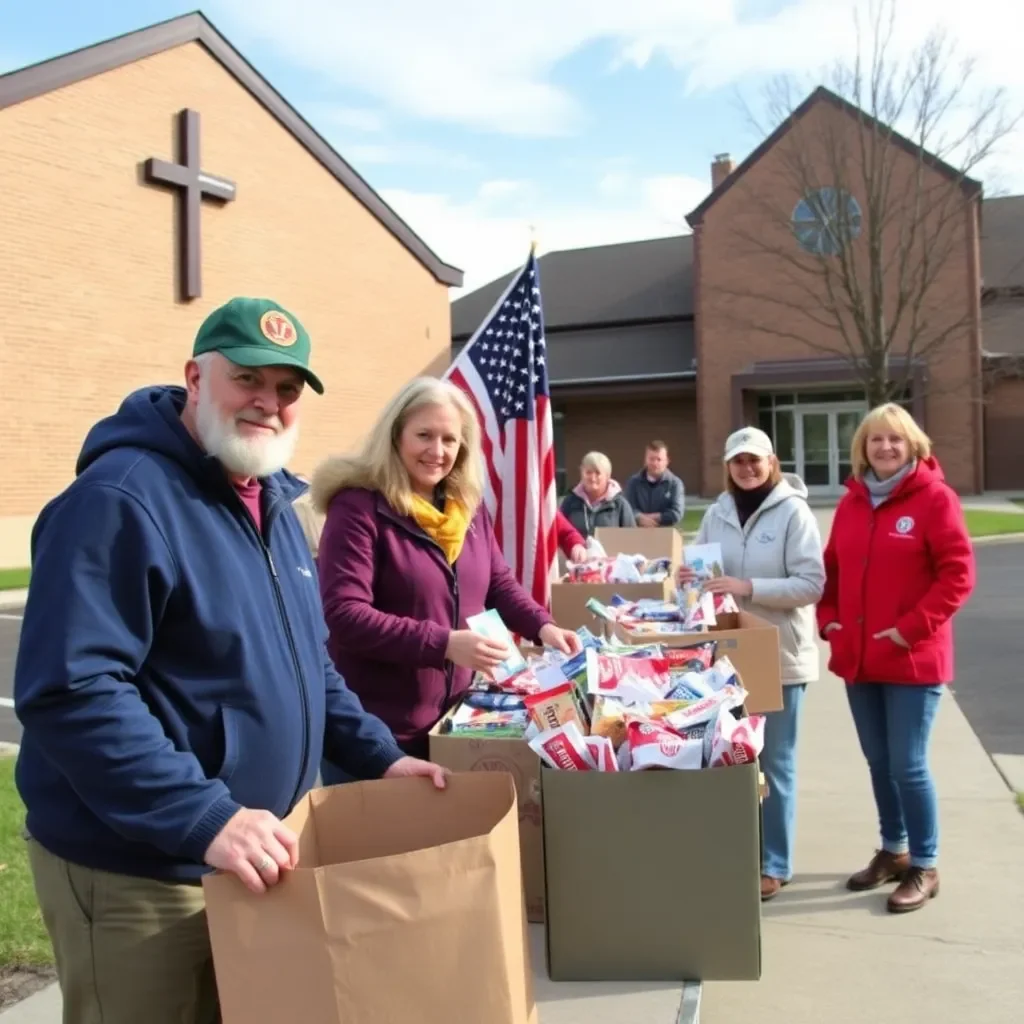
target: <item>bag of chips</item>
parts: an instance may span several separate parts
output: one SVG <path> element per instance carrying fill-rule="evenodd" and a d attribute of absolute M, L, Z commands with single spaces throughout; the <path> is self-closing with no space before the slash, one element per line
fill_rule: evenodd
<path fill-rule="evenodd" d="M 647 721 L 631 721 L 628 726 L 628 743 L 630 754 L 630 770 L 665 769 L 689 770 L 702 768 L 704 743 L 702 738 L 684 738 L 677 733 L 659 724 Z"/>
<path fill-rule="evenodd" d="M 715 724 L 710 761 L 710 766 L 715 767 L 748 764 L 754 762 L 763 750 L 765 720 L 764 716 L 753 716 L 737 720 L 729 711 L 722 710 Z"/>
<path fill-rule="evenodd" d="M 613 698 L 597 696 L 594 701 L 591 725 L 591 734 L 599 737 L 608 738 L 612 743 L 617 751 L 626 739 L 626 727 L 625 706 L 619 701 Z"/>
<path fill-rule="evenodd" d="M 663 698 L 670 687 L 671 681 L 668 661 L 663 657 L 626 657 L 588 650 L 587 655 L 588 679 L 588 692 L 594 696 L 615 697 L 627 703 L 642 703 Z"/>
<path fill-rule="evenodd" d="M 554 769 L 584 771 L 597 770 L 588 752 L 583 734 L 573 722 L 543 732 L 531 739 L 529 745 L 547 765 Z"/>

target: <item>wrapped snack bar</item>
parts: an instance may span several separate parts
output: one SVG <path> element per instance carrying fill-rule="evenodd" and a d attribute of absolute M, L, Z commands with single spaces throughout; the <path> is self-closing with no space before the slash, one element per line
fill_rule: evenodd
<path fill-rule="evenodd" d="M 584 736 L 575 724 L 570 723 L 541 733 L 531 739 L 529 745 L 547 765 L 554 769 L 563 770 L 590 771 L 596 770 L 588 752 Z"/>

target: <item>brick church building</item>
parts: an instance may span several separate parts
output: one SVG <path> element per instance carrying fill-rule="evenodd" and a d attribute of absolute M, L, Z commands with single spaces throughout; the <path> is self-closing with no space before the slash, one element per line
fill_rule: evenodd
<path fill-rule="evenodd" d="M 581 456 L 591 449 L 606 452 L 620 481 L 640 467 L 646 440 L 663 438 L 689 492 L 712 496 L 721 488 L 721 454 L 726 434 L 745 423 L 759 425 L 773 437 L 784 469 L 800 473 L 814 495 L 836 495 L 849 471 L 849 439 L 867 407 L 863 379 L 853 362 L 865 356 L 848 321 L 829 310 L 841 308 L 843 280 L 857 287 L 870 276 L 866 254 L 870 236 L 887 253 L 884 307 L 892 325 L 887 375 L 900 382 L 898 395 L 931 435 L 948 479 L 963 494 L 1000 490 L 1024 492 L 1024 461 L 1018 439 L 1024 436 L 1024 197 L 983 198 L 981 186 L 880 125 L 826 89 L 818 89 L 739 166 L 722 156 L 713 164 L 710 195 L 686 217 L 693 234 L 545 254 L 540 266 L 561 486 L 574 485 Z M 841 144 L 852 154 L 858 131 L 884 135 L 893 196 L 928 197 L 914 244 L 901 249 L 910 221 L 873 236 L 863 175 L 847 169 L 829 173 Z M 454 301 L 452 309 L 453 352 L 464 346 L 507 284 L 508 275 Z"/>

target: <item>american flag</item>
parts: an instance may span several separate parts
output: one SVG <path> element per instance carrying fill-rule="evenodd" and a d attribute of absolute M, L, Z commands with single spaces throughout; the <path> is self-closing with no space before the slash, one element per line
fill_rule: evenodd
<path fill-rule="evenodd" d="M 557 514 L 553 433 L 539 269 L 532 249 L 529 258 L 445 375 L 469 396 L 481 426 L 486 472 L 485 502 L 494 522 L 497 542 L 517 579 L 541 606 L 549 607 L 550 586 L 556 563 L 555 518 Z"/>

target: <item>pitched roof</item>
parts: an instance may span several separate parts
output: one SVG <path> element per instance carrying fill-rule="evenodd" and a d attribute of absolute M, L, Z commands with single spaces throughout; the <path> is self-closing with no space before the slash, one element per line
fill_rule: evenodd
<path fill-rule="evenodd" d="M 917 159 L 920 155 L 923 161 L 939 172 L 959 182 L 967 194 L 981 194 L 981 183 L 964 175 L 946 162 L 926 151 L 922 153 L 914 143 L 824 86 L 819 86 L 756 148 L 685 218 L 691 227 L 696 227 L 702 220 L 708 209 L 730 189 L 771 149 L 776 145 L 811 108 L 822 102 L 829 103 L 841 111 L 871 127 L 878 127 L 886 133 L 890 133 L 891 141 Z"/>
<path fill-rule="evenodd" d="M 371 187 L 254 68 L 200 12 L 194 12 L 0 76 L 0 110 L 131 63 L 192 42 L 199 43 L 321 164 L 414 256 L 443 284 L 461 287 L 464 272 L 443 262 Z"/>
<path fill-rule="evenodd" d="M 692 235 L 549 253 L 540 258 L 546 329 L 558 331 L 581 326 L 596 327 L 665 319 L 683 320 L 693 316 L 693 263 Z M 984 288 L 1024 287 L 1024 195 L 984 199 L 982 206 L 981 257 Z M 454 341 L 464 340 L 477 328 L 513 275 L 508 274 L 452 302 L 452 332 Z"/>
<path fill-rule="evenodd" d="M 538 259 L 546 330 L 563 330 L 575 327 L 684 319 L 693 316 L 692 237 L 686 234 L 673 237 L 546 253 Z M 452 337 L 459 339 L 469 336 L 487 315 L 518 269 L 452 302 Z"/>

